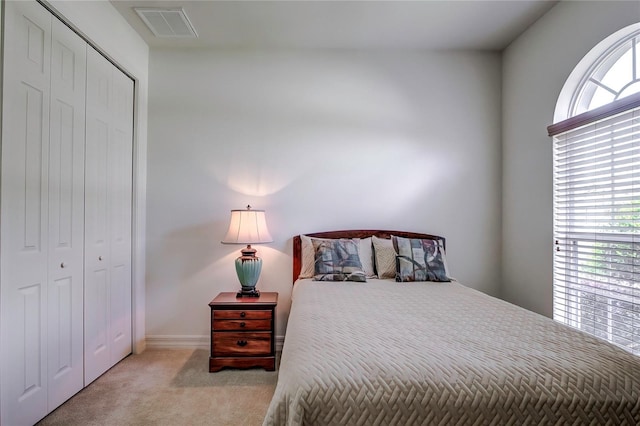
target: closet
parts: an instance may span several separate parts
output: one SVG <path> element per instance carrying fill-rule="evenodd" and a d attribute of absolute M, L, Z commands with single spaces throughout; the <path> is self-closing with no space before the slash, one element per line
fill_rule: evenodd
<path fill-rule="evenodd" d="M 133 81 L 119 70 L 40 4 L 30 2 L 5 2 L 0 192 L 0 424 L 27 425 L 35 423 L 131 352 L 131 244 L 133 105 Z"/>

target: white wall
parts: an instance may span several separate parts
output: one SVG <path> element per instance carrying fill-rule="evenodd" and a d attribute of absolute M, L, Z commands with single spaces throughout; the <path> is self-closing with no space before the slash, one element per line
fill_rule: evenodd
<path fill-rule="evenodd" d="M 80 33 L 88 39 L 113 61 L 135 79 L 135 118 L 136 124 L 134 136 L 134 181 L 135 186 L 134 205 L 134 262 L 133 266 L 134 282 L 133 302 L 135 306 L 134 329 L 134 351 L 138 353 L 144 350 L 145 324 L 145 227 L 146 215 L 145 210 L 146 176 L 147 124 L 148 118 L 149 50 L 147 45 L 108 1 L 72 1 L 50 0 L 46 3 L 60 15 Z"/>
<path fill-rule="evenodd" d="M 501 189 L 500 134 L 500 56 L 493 53 L 430 53 L 415 51 L 188 51 L 152 50 L 150 62 L 148 199 L 147 238 L 147 334 L 150 340 L 191 338 L 205 345 L 209 337 L 209 302 L 219 291 L 235 291 L 239 286 L 232 261 L 242 247 L 221 244 L 229 219 L 229 210 L 250 205 L 267 211 L 267 220 L 275 242 L 256 247 L 264 263 L 259 290 L 280 292 L 276 335 L 283 336 L 290 303 L 292 237 L 298 233 L 343 229 L 397 229 L 445 235 L 452 273 L 464 283 L 496 296 L 499 290 Z"/>
<path fill-rule="evenodd" d="M 544 315 L 552 316 L 552 258 L 553 254 L 552 173 L 552 151 L 551 138 L 547 136 L 546 127 L 552 122 L 557 100 L 566 79 L 581 59 L 599 42 L 616 31 L 640 20 L 640 1 L 565 1 L 559 3 L 507 48 L 503 55 L 503 118 L 502 122 L 503 164 L 503 219 L 502 298 Z"/>

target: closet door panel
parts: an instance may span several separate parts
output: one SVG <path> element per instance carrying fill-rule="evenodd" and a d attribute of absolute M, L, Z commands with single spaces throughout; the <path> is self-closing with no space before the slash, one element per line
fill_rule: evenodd
<path fill-rule="evenodd" d="M 132 349 L 131 308 L 132 295 L 131 270 L 132 177 L 133 85 L 133 81 L 113 67 L 113 137 L 111 155 L 109 160 L 110 210 L 111 286 L 111 332 L 112 342 L 111 361 L 113 365 L 130 353 Z"/>
<path fill-rule="evenodd" d="M 107 268 L 94 267 L 86 276 L 85 280 L 88 285 L 85 290 L 85 350 L 84 354 L 85 360 L 85 387 L 110 368 L 109 323 L 109 308 L 108 303 L 109 297 L 108 276 L 108 272 Z"/>
<path fill-rule="evenodd" d="M 111 290 L 109 284 L 110 280 L 109 223 L 109 196 L 108 165 L 111 154 L 111 119 L 110 106 L 112 102 L 112 65 L 91 48 L 87 48 L 86 140 L 85 155 L 85 308 L 85 386 L 111 367 L 110 324 L 110 308 Z"/>
<path fill-rule="evenodd" d="M 85 338 L 85 383 L 89 383 L 131 352 L 132 344 L 131 317 L 131 235 L 133 82 L 93 49 L 88 49 L 86 162 L 85 167 Z"/>
<path fill-rule="evenodd" d="M 49 302 L 48 306 L 49 386 L 49 411 L 54 409 L 82 388 L 84 383 L 83 344 L 84 230 L 84 176 L 86 43 L 59 20 L 53 18 L 52 25 L 51 82 L 49 181 Z"/>
<path fill-rule="evenodd" d="M 2 176 L 0 192 L 1 241 L 0 296 L 2 319 L 0 323 L 0 336 L 2 395 L 0 424 L 35 424 L 47 411 L 47 281 L 47 237 L 49 126 L 51 15 L 35 3 L 5 2 L 5 47 L 3 101 Z"/>
<path fill-rule="evenodd" d="M 111 365 L 114 365 L 126 356 L 131 353 L 131 271 L 128 263 L 122 262 L 112 267 L 111 272 L 111 326 L 110 330 L 111 334 Z"/>

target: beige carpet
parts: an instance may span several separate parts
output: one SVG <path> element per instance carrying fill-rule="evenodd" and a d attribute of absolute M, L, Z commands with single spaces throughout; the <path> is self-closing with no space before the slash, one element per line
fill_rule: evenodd
<path fill-rule="evenodd" d="M 261 425 L 275 388 L 278 372 L 268 372 L 262 369 L 238 370 L 225 370 L 215 373 L 208 373 L 208 351 L 175 349 L 167 350 L 149 349 L 142 354 L 129 356 L 42 420 L 38 425 L 206 425 Z"/>

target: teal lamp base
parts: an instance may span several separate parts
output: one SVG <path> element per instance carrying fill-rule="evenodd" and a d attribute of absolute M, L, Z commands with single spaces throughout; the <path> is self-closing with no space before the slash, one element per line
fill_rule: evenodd
<path fill-rule="evenodd" d="M 237 258 L 235 261 L 236 272 L 241 285 L 241 290 L 237 293 L 236 297 L 260 297 L 260 292 L 255 287 L 260 275 L 262 266 L 262 259 L 255 256 L 256 250 L 249 245 L 244 249 L 242 251 L 242 256 Z"/>

